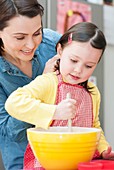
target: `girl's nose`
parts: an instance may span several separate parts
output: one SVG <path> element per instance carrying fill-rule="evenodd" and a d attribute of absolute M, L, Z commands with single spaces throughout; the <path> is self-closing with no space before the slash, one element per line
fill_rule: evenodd
<path fill-rule="evenodd" d="M 81 65 L 77 65 L 74 69 L 74 71 L 78 73 L 78 74 L 82 72 L 82 66 Z"/>

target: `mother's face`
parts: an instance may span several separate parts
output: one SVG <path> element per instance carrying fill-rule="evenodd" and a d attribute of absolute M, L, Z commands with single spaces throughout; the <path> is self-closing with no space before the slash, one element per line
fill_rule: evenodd
<path fill-rule="evenodd" d="M 33 57 L 36 49 L 41 42 L 42 38 L 42 30 L 41 17 L 42 16 L 38 15 L 32 18 L 29 18 L 25 16 L 20 15 L 16 17 L 15 17 L 8 22 L 8 26 L 6 27 L 1 31 L 0 32 L 0 38 L 2 39 L 4 47 L 4 51 L 5 51 L 4 55 L 22 60 L 23 61 L 30 61 Z"/>

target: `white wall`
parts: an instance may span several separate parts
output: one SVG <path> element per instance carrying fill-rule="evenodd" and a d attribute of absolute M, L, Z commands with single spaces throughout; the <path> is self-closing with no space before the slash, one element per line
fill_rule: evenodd
<path fill-rule="evenodd" d="M 114 12 L 114 6 L 112 6 L 104 5 L 103 11 L 104 29 L 104 34 L 105 34 L 108 45 L 105 52 L 104 67 L 104 127 L 105 135 L 107 138 L 107 139 L 113 148 L 114 151 L 114 137 L 113 133 L 114 127 L 114 92 L 114 30 L 113 32 L 114 26 L 114 18 L 113 20 Z"/>
<path fill-rule="evenodd" d="M 106 51 L 105 50 L 104 70 L 104 127 L 105 135 L 111 145 L 112 145 L 112 146 L 114 150 L 114 133 L 113 135 L 114 131 L 114 46 L 108 45 Z M 112 35 L 113 37 L 114 35 L 114 34 Z"/>

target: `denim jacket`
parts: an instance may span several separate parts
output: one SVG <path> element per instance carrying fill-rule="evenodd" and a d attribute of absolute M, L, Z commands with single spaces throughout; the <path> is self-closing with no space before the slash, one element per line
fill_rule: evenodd
<path fill-rule="evenodd" d="M 52 57 L 56 54 L 55 47 L 56 44 L 60 37 L 58 33 L 53 31 L 49 29 L 44 29 L 43 32 L 43 36 L 41 44 L 40 44 L 35 53 L 34 57 L 32 61 L 32 78 L 30 78 L 22 72 L 15 66 L 7 61 L 1 56 L 0 57 L 0 151 L 2 155 L 4 166 L 6 170 L 19 170 L 23 168 L 23 160 L 24 154 L 27 144 L 27 139 L 26 132 L 27 128 L 33 127 L 33 125 L 17 120 L 9 115 L 6 111 L 4 107 L 5 102 L 9 95 L 15 90 L 19 87 L 21 87 L 29 83 L 38 75 L 42 74 L 44 67 L 45 64 L 48 59 Z"/>

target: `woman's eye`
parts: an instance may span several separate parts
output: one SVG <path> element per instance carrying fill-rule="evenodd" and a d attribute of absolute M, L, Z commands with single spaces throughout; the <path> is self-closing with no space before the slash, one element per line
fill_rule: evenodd
<path fill-rule="evenodd" d="M 33 35 L 36 36 L 37 36 L 41 34 L 41 32 L 37 32 Z"/>
<path fill-rule="evenodd" d="M 16 37 L 17 40 L 23 40 L 25 38 L 23 37 Z"/>

